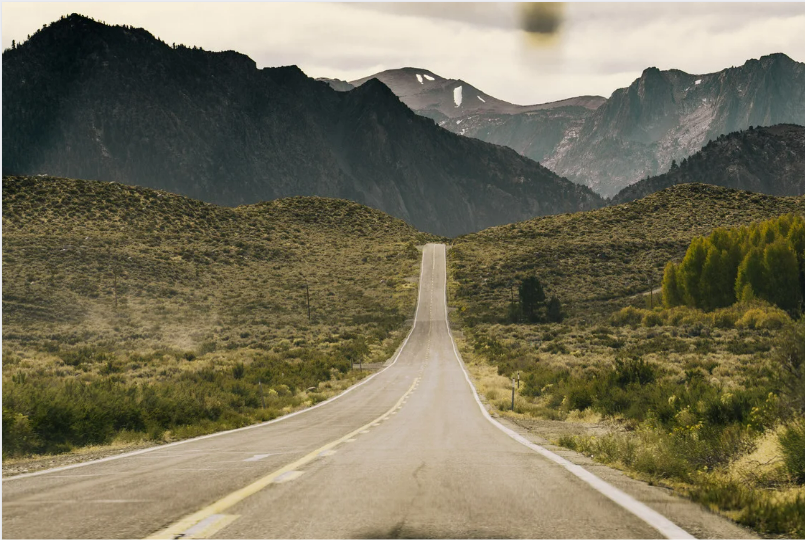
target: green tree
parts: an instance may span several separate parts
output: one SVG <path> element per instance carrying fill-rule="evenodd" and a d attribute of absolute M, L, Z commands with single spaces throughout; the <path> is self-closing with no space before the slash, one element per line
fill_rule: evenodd
<path fill-rule="evenodd" d="M 736 297 L 742 301 L 748 301 L 757 296 L 765 297 L 765 288 L 763 256 L 759 248 L 753 247 L 744 258 L 739 267 L 735 287 Z"/>
<path fill-rule="evenodd" d="M 682 305 L 684 303 L 683 294 L 678 278 L 677 265 L 671 262 L 666 265 L 663 277 L 662 288 L 663 303 L 668 308 Z"/>
<path fill-rule="evenodd" d="M 530 276 L 523 280 L 520 285 L 518 291 L 521 310 L 524 317 L 530 322 L 535 322 L 539 320 L 540 310 L 545 301 L 545 293 L 542 285 L 536 276 Z"/>
<path fill-rule="evenodd" d="M 547 305 L 546 313 L 546 317 L 549 322 L 561 322 L 563 318 L 562 308 L 560 300 L 556 296 L 552 296 Z"/>
<path fill-rule="evenodd" d="M 799 219 L 792 224 L 788 234 L 788 240 L 797 256 L 798 261 L 799 273 L 800 294 L 805 300 L 805 220 Z"/>
<path fill-rule="evenodd" d="M 711 243 L 708 247 L 705 263 L 702 268 L 700 290 L 701 297 L 700 302 L 702 308 L 708 310 L 729 306 L 735 302 L 735 278 L 729 264 L 728 253 L 719 249 Z"/>
<path fill-rule="evenodd" d="M 801 292 L 799 280 L 799 269 L 796 255 L 789 242 L 781 238 L 767 246 L 764 252 L 764 269 L 767 281 L 766 299 L 770 302 L 791 313 L 799 311 L 801 300 Z"/>
<path fill-rule="evenodd" d="M 707 252 L 708 240 L 702 237 L 698 237 L 693 240 L 677 270 L 680 283 L 682 284 L 683 296 L 686 305 L 702 308 L 701 301 L 702 297 L 701 286 L 701 278 L 702 270 L 707 258 Z"/>

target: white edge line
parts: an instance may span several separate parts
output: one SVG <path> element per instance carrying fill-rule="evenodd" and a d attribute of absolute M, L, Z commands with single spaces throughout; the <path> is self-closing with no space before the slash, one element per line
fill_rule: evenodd
<path fill-rule="evenodd" d="M 39 476 L 115 460 L 130 457 L 224 435 L 263 427 L 310 411 L 331 403 L 370 381 L 394 365 L 398 360 L 417 324 L 422 292 L 422 277 L 424 273 L 425 249 L 427 245 L 422 249 L 422 258 L 420 268 L 419 288 L 414 321 L 408 334 L 397 351 L 392 362 L 386 367 L 348 388 L 341 393 L 310 407 L 264 422 L 247 426 L 200 436 L 167 444 L 84 462 L 28 473 L 1 478 L 3 482 Z"/>
<path fill-rule="evenodd" d="M 492 417 L 483 405 L 465 367 L 452 335 L 448 316 L 447 289 L 446 245 L 444 249 L 445 263 L 445 321 L 452 345 L 455 357 L 463 372 L 466 380 L 484 417 L 511 438 L 559 465 L 589 485 L 594 489 L 660 532 L 665 537 L 671 539 L 691 539 L 695 538 L 670 520 L 641 502 L 580 466 L 575 464 L 553 452 L 528 440 L 522 436 L 499 422 Z"/>

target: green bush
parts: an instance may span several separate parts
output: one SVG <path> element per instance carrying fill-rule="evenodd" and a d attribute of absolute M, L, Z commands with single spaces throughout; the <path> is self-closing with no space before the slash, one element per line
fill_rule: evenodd
<path fill-rule="evenodd" d="M 805 422 L 800 421 L 789 426 L 780 434 L 779 439 L 783 454 L 786 467 L 792 477 L 797 483 L 801 484 L 805 483 Z"/>

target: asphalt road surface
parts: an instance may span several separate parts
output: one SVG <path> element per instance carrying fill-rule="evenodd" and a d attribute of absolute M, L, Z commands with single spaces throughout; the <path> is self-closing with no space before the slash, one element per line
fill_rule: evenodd
<path fill-rule="evenodd" d="M 432 243 L 424 248 L 416 321 L 409 337 L 389 367 L 335 399 L 307 411 L 258 426 L 161 447 L 77 467 L 7 478 L 3 482 L 3 537 L 71 538 L 204 537 L 240 538 L 423 537 L 587 537 L 640 538 L 685 537 L 687 533 L 666 518 L 578 466 L 526 441 L 490 419 L 478 402 L 455 349 L 446 318 L 445 289 L 445 246 Z"/>

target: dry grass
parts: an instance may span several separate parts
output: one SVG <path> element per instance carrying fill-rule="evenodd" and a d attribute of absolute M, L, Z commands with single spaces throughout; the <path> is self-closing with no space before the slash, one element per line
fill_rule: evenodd
<path fill-rule="evenodd" d="M 232 209 L 214 206 L 167 193 L 116 184 L 45 177 L 7 177 L 3 179 L 3 362 L 4 414 L 6 418 L 7 387 L 107 380 L 122 388 L 162 385 L 208 372 L 222 378 L 242 363 L 248 392 L 261 376 L 265 391 L 285 386 L 272 416 L 311 404 L 305 388 L 328 383 L 314 398 L 320 401 L 361 376 L 349 370 L 349 359 L 362 357 L 364 363 L 383 362 L 399 345 L 415 306 L 420 253 L 416 246 L 432 240 L 398 219 L 349 201 L 299 197 Z M 121 435 L 131 440 L 143 437 L 166 439 L 219 429 L 213 424 L 167 427 L 166 431 Z M 244 407 L 236 423 L 263 419 L 264 413 Z M 316 362 L 329 363 L 330 368 L 314 368 Z M 13 410 L 8 413 L 28 415 L 29 410 Z M 280 367 L 266 373 L 265 363 Z M 310 320 L 307 309 L 307 293 L 310 298 Z M 251 366 L 262 365 L 259 375 Z"/>

